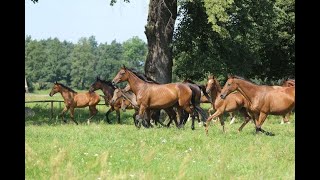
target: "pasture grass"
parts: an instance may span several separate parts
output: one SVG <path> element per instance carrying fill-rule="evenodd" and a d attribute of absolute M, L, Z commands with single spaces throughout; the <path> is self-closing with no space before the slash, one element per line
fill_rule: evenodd
<path fill-rule="evenodd" d="M 170 128 L 158 127 L 148 129 L 142 128 L 138 130 L 133 124 L 132 116 L 133 110 L 121 112 L 121 124 L 117 124 L 115 112 L 109 115 L 114 124 L 105 124 L 105 113 L 110 107 L 98 106 L 99 112 L 90 125 L 86 125 L 86 118 L 90 116 L 88 108 L 75 110 L 75 118 L 81 124 L 75 125 L 69 121 L 66 125 L 58 118 L 50 119 L 50 106 L 45 103 L 25 104 L 35 112 L 34 117 L 25 117 L 25 179 L 295 179 L 295 122 L 294 113 L 290 118 L 291 124 L 280 125 L 281 117 L 277 116 L 269 116 L 262 128 L 277 134 L 272 137 L 254 133 L 254 124 L 248 123 L 241 133 L 236 132 L 243 120 L 240 114 L 236 116 L 237 120 L 235 124 L 229 125 L 229 117 L 226 123 L 226 133 L 223 133 L 219 123 L 211 123 L 208 136 L 205 135 L 204 127 L 200 126 L 196 123 L 196 128 L 193 132 L 190 127 L 192 122 L 188 122 L 184 128 L 178 130 L 173 124 Z M 55 102 L 54 111 L 55 116 L 62 111 L 63 103 L 61 109 Z M 207 110 L 209 106 L 204 104 L 203 108 Z M 33 101 L 38 96 L 33 96 Z M 69 120 L 69 114 L 65 117 Z"/>

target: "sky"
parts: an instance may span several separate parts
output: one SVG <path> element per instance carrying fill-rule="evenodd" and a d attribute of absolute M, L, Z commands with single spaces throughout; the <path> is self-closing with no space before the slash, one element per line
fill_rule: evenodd
<path fill-rule="evenodd" d="M 107 43 L 109 44 L 114 40 L 121 43 L 135 36 L 137 36 L 144 41 L 148 42 L 144 33 L 144 27 L 147 23 L 148 9 L 149 0 L 133 0 L 129 3 L 122 2 L 124 0 L 119 0 L 114 6 L 110 6 L 110 0 L 39 0 L 38 3 L 32 3 L 31 0 L 25 0 L 25 35 L 31 35 L 31 38 L 39 40 L 57 37 L 60 41 L 66 40 L 70 42 L 77 43 L 80 38 L 94 36 L 98 43 Z"/>

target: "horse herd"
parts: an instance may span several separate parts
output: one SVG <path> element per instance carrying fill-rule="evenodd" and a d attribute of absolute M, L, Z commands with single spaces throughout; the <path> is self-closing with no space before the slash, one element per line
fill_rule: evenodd
<path fill-rule="evenodd" d="M 216 117 L 220 122 L 224 133 L 224 121 L 222 116 L 225 112 L 229 112 L 234 122 L 234 116 L 233 112 L 238 111 L 243 115 L 245 120 L 238 130 L 239 132 L 251 119 L 255 125 L 256 133 L 261 132 L 273 137 L 273 133 L 265 131 L 261 127 L 268 115 L 279 115 L 283 117 L 282 122 L 289 123 L 288 118 L 295 106 L 295 79 L 289 79 L 284 82 L 282 86 L 276 86 L 258 85 L 238 76 L 233 76 L 229 75 L 227 81 L 222 89 L 217 79 L 213 76 L 209 76 L 206 85 L 198 85 L 189 80 L 173 83 L 161 84 L 132 69 L 123 66 L 119 71 L 112 81 L 101 80 L 98 76 L 87 93 L 78 93 L 61 83 L 55 82 L 49 95 L 52 96 L 57 92 L 61 93 L 64 100 L 65 106 L 60 116 L 65 123 L 64 115 L 70 108 L 70 114 L 71 120 L 78 124 L 74 117 L 74 109 L 89 106 L 90 116 L 86 122 L 90 125 L 90 121 L 97 113 L 96 105 L 100 102 L 100 96 L 93 91 L 100 90 L 104 93 L 103 97 L 106 105 L 111 107 L 106 114 L 106 119 L 108 123 L 112 123 L 108 117 L 111 112 L 116 111 L 118 124 L 120 121 L 120 109 L 134 109 L 135 112 L 132 117 L 135 125 L 138 129 L 142 125 L 147 128 L 154 126 L 149 122 L 152 118 L 157 126 L 157 122 L 164 126 L 169 127 L 174 120 L 176 127 L 180 128 L 184 126 L 189 116 L 193 119 L 191 127 L 194 131 L 195 116 L 200 123 L 199 113 L 205 127 L 206 134 L 208 134 L 209 122 Z M 161 108 L 167 113 L 170 120 L 166 125 L 159 120 Z M 200 107 L 200 103 L 211 103 L 211 109 L 215 110 L 214 114 L 210 115 L 210 108 L 208 112 L 210 116 Z M 128 82 L 126 87 L 122 89 L 118 88 L 117 84 L 124 81 Z"/>

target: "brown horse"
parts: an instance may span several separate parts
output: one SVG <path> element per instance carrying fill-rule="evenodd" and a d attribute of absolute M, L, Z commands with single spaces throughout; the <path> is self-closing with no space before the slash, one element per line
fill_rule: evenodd
<path fill-rule="evenodd" d="M 106 106 L 111 106 L 110 108 L 105 115 L 108 123 L 111 124 L 111 122 L 109 118 L 109 114 L 114 111 L 116 111 L 117 119 L 119 124 L 121 123 L 120 120 L 120 110 L 121 106 L 122 98 L 112 103 L 110 103 L 111 98 L 112 99 L 115 89 L 115 88 L 110 81 L 101 80 L 99 77 L 96 77 L 96 79 L 94 83 L 90 86 L 89 92 L 93 92 L 99 89 L 103 92 Z M 133 107 L 131 106 L 127 107 L 133 109 Z"/>
<path fill-rule="evenodd" d="M 150 125 L 150 110 L 155 109 L 165 109 L 176 105 L 179 113 L 180 118 L 182 114 L 182 110 L 186 110 L 189 114 L 193 113 L 193 108 L 191 108 L 192 90 L 186 84 L 180 83 L 158 84 L 153 83 L 140 79 L 137 74 L 132 71 L 133 70 L 126 68 L 124 65 L 119 71 L 113 80 L 113 84 L 119 83 L 127 80 L 131 88 L 137 98 L 137 104 L 139 107 L 139 112 L 136 118 L 139 122 L 137 123 L 141 124 L 142 119 L 145 112 L 147 112 L 148 122 Z"/>
<path fill-rule="evenodd" d="M 288 87 L 295 86 L 295 80 L 293 79 L 288 79 L 284 81 L 282 85 L 284 87 Z M 281 121 L 281 124 L 286 124 L 284 123 L 290 124 L 289 120 L 289 116 L 290 116 L 292 112 L 290 112 L 286 115 L 285 115 Z"/>
<path fill-rule="evenodd" d="M 223 89 L 222 89 L 220 97 L 224 99 L 233 91 L 237 90 L 246 98 L 249 103 L 249 110 L 251 114 L 255 120 L 256 132 L 260 132 L 273 136 L 274 134 L 266 131 L 261 128 L 262 125 L 269 114 L 274 115 L 281 115 L 283 116 L 287 114 L 292 111 L 295 106 L 295 86 L 289 87 L 279 87 L 275 88 L 271 86 L 261 85 L 257 85 L 249 81 L 237 76 L 229 76 L 227 81 Z M 212 117 L 207 118 L 207 123 L 209 123 Z M 206 127 L 206 133 L 208 130 Z"/>
<path fill-rule="evenodd" d="M 287 79 L 287 80 L 283 82 L 282 86 L 284 87 L 288 87 L 295 86 L 295 80 L 293 79 Z"/>
<path fill-rule="evenodd" d="M 65 123 L 64 116 L 65 112 L 69 110 L 70 108 L 70 114 L 72 121 L 74 121 L 78 126 L 78 124 L 74 119 L 74 108 L 83 108 L 89 106 L 90 113 L 90 117 L 87 121 L 88 124 L 90 124 L 90 120 L 97 114 L 98 110 L 97 111 L 96 106 L 100 101 L 100 96 L 95 93 L 88 92 L 82 93 L 78 93 L 73 90 L 70 88 L 60 83 L 56 82 L 55 82 L 49 95 L 51 97 L 58 92 L 61 93 L 62 97 L 63 97 L 65 106 L 61 114 L 60 115 L 64 121 Z"/>
<path fill-rule="evenodd" d="M 138 127 L 138 125 L 135 118 L 138 113 L 139 109 L 139 106 L 137 105 L 136 96 L 130 89 L 129 83 L 124 89 L 125 90 L 122 90 L 118 88 L 115 89 L 113 97 L 111 100 L 111 103 L 115 102 L 119 99 L 121 98 L 121 108 L 124 112 L 127 109 L 131 109 L 130 106 L 133 106 L 135 111 L 134 115 L 133 113 L 133 118 L 135 126 Z M 168 127 L 161 122 L 157 116 L 157 112 L 153 111 L 151 111 L 151 119 L 153 119 L 155 123 L 156 126 L 158 122 L 163 126 Z M 175 112 L 172 108 L 168 108 L 164 110 L 166 111 L 166 112 L 169 116 L 170 120 L 173 120 L 170 118 L 177 118 L 175 117 Z M 149 126 L 144 124 L 145 128 Z"/>
<path fill-rule="evenodd" d="M 212 103 L 212 107 L 216 110 L 214 114 L 211 116 L 218 117 L 219 120 L 222 126 L 224 132 L 224 121 L 222 116 L 224 112 L 228 112 L 230 113 L 239 110 L 239 112 L 243 114 L 245 121 L 240 127 L 238 130 L 240 132 L 245 124 L 251 120 L 251 118 L 248 114 L 246 110 L 247 107 L 248 109 L 248 103 L 247 101 L 241 93 L 237 92 L 233 93 L 229 95 L 224 99 L 220 99 L 221 91 L 221 87 L 217 79 L 213 76 L 208 76 L 208 80 L 206 86 L 206 92 L 210 95 Z M 234 115 L 232 115 L 232 117 L 231 121 L 233 121 Z"/>

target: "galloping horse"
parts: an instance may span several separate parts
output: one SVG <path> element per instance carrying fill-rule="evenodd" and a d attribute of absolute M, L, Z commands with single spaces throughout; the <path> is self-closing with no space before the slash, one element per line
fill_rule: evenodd
<path fill-rule="evenodd" d="M 274 115 L 281 115 L 283 116 L 292 111 L 295 105 L 295 86 L 289 87 L 284 87 L 274 88 L 271 86 L 261 85 L 257 85 L 242 78 L 237 76 L 228 76 L 228 80 L 222 90 L 220 96 L 223 100 L 233 91 L 237 90 L 246 98 L 249 103 L 249 107 L 248 109 L 255 120 L 256 131 L 257 133 L 260 131 L 265 134 L 273 136 L 274 134 L 266 131 L 261 128 L 262 125 L 269 114 Z M 213 117 L 212 116 L 207 119 L 208 124 Z M 206 131 L 208 134 L 208 130 L 206 126 Z"/>
<path fill-rule="evenodd" d="M 192 91 L 192 94 L 194 98 L 194 103 L 193 103 L 197 111 L 194 111 L 194 114 L 190 114 L 192 118 L 192 122 L 191 129 L 194 130 L 194 120 L 196 115 L 199 123 L 200 123 L 199 113 L 202 114 L 200 115 L 204 118 L 208 117 L 207 116 L 202 108 L 200 108 L 201 98 L 202 96 L 206 97 L 209 101 L 210 103 L 210 98 L 205 89 L 205 86 L 203 85 L 199 85 L 192 81 L 187 79 L 186 79 L 182 82 L 185 83 L 186 83 Z M 187 120 L 188 117 L 186 115 L 183 119 L 183 121 L 180 121 L 180 126 L 185 124 Z M 185 111 L 184 114 L 186 114 Z M 200 112 L 198 113 L 196 112 Z M 202 119 L 204 120 L 206 119 Z"/>
<path fill-rule="evenodd" d="M 139 112 L 136 118 L 139 122 L 137 123 L 141 124 L 142 119 L 145 112 L 147 112 L 148 121 L 150 121 L 150 109 L 165 109 L 177 105 L 178 112 L 180 118 L 182 113 L 182 108 L 190 114 L 193 113 L 193 109 L 191 109 L 192 91 L 186 84 L 180 83 L 158 84 L 148 82 L 141 79 L 131 70 L 123 66 L 119 71 L 113 80 L 113 84 L 120 83 L 118 82 L 128 81 L 130 87 L 136 96 L 137 98 L 137 104 L 139 107 Z"/>
<path fill-rule="evenodd" d="M 56 82 L 55 82 L 49 95 L 51 97 L 58 92 L 61 93 L 62 97 L 63 97 L 65 106 L 60 116 L 62 116 L 63 121 L 66 122 L 64 119 L 64 113 L 70 109 L 70 114 L 72 121 L 74 121 L 78 126 L 78 124 L 74 119 L 74 108 L 81 108 L 89 106 L 90 113 L 90 117 L 87 121 L 88 124 L 90 124 L 90 120 L 97 114 L 98 110 L 97 111 L 96 106 L 100 101 L 100 96 L 93 92 L 78 93 L 73 90 L 70 88 L 60 83 Z"/>
<path fill-rule="evenodd" d="M 251 118 L 248 114 L 246 110 L 247 107 L 248 109 L 248 103 L 247 101 L 241 93 L 237 92 L 233 93 L 229 95 L 224 99 L 220 99 L 221 91 L 221 87 L 217 79 L 213 76 L 208 76 L 208 80 L 206 86 L 206 92 L 210 95 L 212 103 L 212 106 L 216 111 L 210 118 L 213 116 L 218 118 L 222 126 L 224 132 L 224 121 L 222 118 L 222 116 L 224 112 L 228 112 L 230 113 L 239 110 L 239 112 L 243 114 L 245 121 L 240 127 L 238 130 L 240 132 L 245 124 L 251 120 Z M 234 116 L 232 116 L 232 120 L 230 121 L 233 121 Z"/>
<path fill-rule="evenodd" d="M 133 114 L 133 118 L 135 126 L 138 127 L 138 125 L 135 118 L 138 113 L 139 107 L 137 104 L 136 97 L 136 95 L 130 90 L 130 86 L 128 85 L 123 89 L 125 90 L 122 90 L 118 88 L 115 89 L 114 94 L 111 100 L 111 103 L 115 102 L 119 99 L 121 98 L 121 108 L 124 112 L 128 107 L 133 106 L 134 106 L 135 113 Z M 157 112 L 153 111 L 151 113 L 151 118 L 155 121 L 155 125 L 157 125 L 158 121 L 162 126 L 169 127 L 165 125 L 159 120 L 159 118 Z M 172 108 L 169 108 L 165 109 L 166 113 L 169 115 L 171 122 L 173 118 L 177 118 L 174 116 L 176 115 L 174 110 Z M 145 125 L 143 126 L 147 127 L 149 126 Z"/>
<path fill-rule="evenodd" d="M 111 106 L 109 110 L 108 110 L 106 114 L 106 118 L 108 123 L 111 124 L 111 122 L 108 117 L 111 112 L 116 111 L 117 118 L 119 125 L 120 123 L 120 111 L 122 98 L 112 103 L 110 103 L 111 98 L 112 99 L 114 92 L 115 88 L 110 81 L 101 80 L 99 77 L 96 77 L 96 81 L 90 86 L 89 92 L 93 92 L 99 89 L 104 93 L 104 97 L 106 106 Z M 128 108 L 132 109 L 135 107 L 129 106 Z"/>

